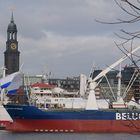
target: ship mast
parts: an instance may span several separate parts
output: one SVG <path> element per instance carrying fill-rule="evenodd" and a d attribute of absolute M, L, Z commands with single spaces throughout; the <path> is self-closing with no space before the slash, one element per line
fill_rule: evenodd
<path fill-rule="evenodd" d="M 121 95 L 121 77 L 122 79 L 121 70 L 121 64 L 120 62 L 119 71 L 119 72 L 117 76 L 118 80 L 118 84 L 117 95 L 117 101 L 112 103 L 112 107 L 115 108 L 127 108 L 128 107 L 126 103 L 124 101 L 122 96 Z"/>
<path fill-rule="evenodd" d="M 121 76 L 122 78 L 121 71 L 121 62 L 120 65 L 119 72 L 117 76 L 118 80 L 118 84 L 117 97 L 117 102 L 121 97 Z"/>

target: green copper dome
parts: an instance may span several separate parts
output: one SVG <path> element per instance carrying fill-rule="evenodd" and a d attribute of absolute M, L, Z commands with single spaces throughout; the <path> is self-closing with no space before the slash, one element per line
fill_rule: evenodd
<path fill-rule="evenodd" d="M 13 14 L 12 12 L 11 21 L 8 26 L 7 32 L 17 32 L 17 28 L 15 23 L 14 22 Z"/>

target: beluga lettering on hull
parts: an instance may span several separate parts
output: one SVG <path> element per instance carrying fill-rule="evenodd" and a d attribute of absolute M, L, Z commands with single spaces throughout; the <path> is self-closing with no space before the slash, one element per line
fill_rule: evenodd
<path fill-rule="evenodd" d="M 116 120 L 140 120 L 140 113 L 135 112 L 131 113 L 127 112 L 129 113 L 116 113 Z"/>

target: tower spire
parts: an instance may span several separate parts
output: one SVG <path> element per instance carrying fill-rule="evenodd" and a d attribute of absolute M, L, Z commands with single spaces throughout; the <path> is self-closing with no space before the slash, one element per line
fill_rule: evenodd
<path fill-rule="evenodd" d="M 14 19 L 13 12 L 12 10 L 11 21 L 11 23 L 14 23 Z"/>

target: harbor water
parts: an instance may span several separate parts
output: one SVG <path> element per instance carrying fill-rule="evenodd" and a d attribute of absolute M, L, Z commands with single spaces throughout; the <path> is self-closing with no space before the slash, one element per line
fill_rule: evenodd
<path fill-rule="evenodd" d="M 89 133 L 13 133 L 2 130 L 0 132 L 0 140 L 140 140 L 140 133 L 138 134 L 115 134 L 117 133 L 113 134 L 106 134 L 108 133 L 103 134 L 101 133 L 97 134 L 91 133 L 93 134 Z"/>

